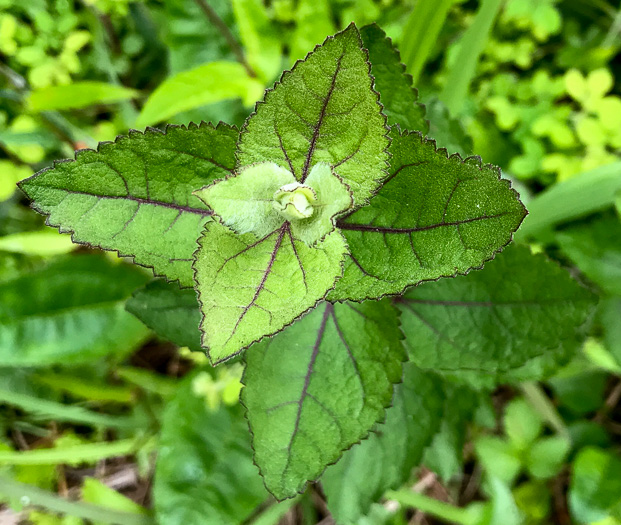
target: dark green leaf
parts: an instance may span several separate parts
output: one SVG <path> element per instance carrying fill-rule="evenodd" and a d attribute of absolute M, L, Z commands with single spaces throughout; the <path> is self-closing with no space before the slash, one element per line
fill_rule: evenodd
<path fill-rule="evenodd" d="M 166 408 L 163 418 L 160 448 L 155 475 L 154 492 L 155 509 L 158 521 L 161 525 L 185 525 L 202 523 L 229 524 L 244 522 L 268 496 L 256 468 L 253 464 L 247 425 L 242 416 L 241 407 L 222 407 L 212 412 L 207 409 L 207 400 L 194 392 L 193 384 L 198 376 L 192 375 L 186 379 L 175 397 Z"/>
<path fill-rule="evenodd" d="M 199 326 L 200 322 L 200 312 L 195 291 L 191 289 L 180 289 L 176 284 L 168 283 L 163 280 L 155 280 L 135 292 L 126 303 L 126 309 L 162 337 L 171 341 L 179 346 L 186 347 L 196 351 L 201 351 Z"/>
<path fill-rule="evenodd" d="M 368 438 L 348 450 L 336 464 L 328 468 L 322 477 L 322 485 L 327 497 L 328 508 L 338 523 L 355 523 L 368 512 L 372 503 L 379 501 L 386 491 L 402 486 L 410 477 L 412 469 L 420 463 L 424 449 L 428 445 L 439 426 L 443 409 L 443 396 L 442 381 L 433 375 L 421 371 L 410 363 L 404 365 L 403 383 L 395 385 L 393 404 L 386 412 L 385 422 L 376 426 Z"/>
<path fill-rule="evenodd" d="M 328 465 L 335 462 L 343 451 L 367 435 L 373 424 L 382 419 L 392 397 L 393 384 L 401 379 L 401 363 L 404 357 L 400 336 L 396 311 L 389 302 L 369 303 L 359 305 L 326 303 L 274 338 L 258 345 L 247 353 L 242 398 L 253 435 L 256 462 L 260 469 L 268 489 L 279 499 L 290 497 L 303 490 L 307 480 L 315 480 Z"/>
<path fill-rule="evenodd" d="M 481 271 L 468 275 L 425 284 L 413 289 L 397 301 L 402 313 L 402 322 L 410 359 L 423 368 L 438 370 L 494 386 L 495 381 L 516 381 L 544 376 L 568 360 L 582 342 L 583 328 L 589 317 L 594 301 L 593 295 L 573 281 L 568 273 L 542 255 L 532 255 L 526 246 L 511 246 Z"/>
<path fill-rule="evenodd" d="M 621 222 L 611 211 L 591 221 L 575 226 L 564 229 L 556 235 L 556 239 L 564 253 L 568 255 L 586 276 L 603 290 L 614 295 L 621 295 Z"/>
<path fill-rule="evenodd" d="M 425 119 L 425 107 L 417 102 L 418 94 L 412 83 L 412 78 L 405 70 L 405 66 L 401 61 L 399 52 L 394 46 L 391 40 L 377 24 L 364 26 L 360 31 L 364 47 L 369 51 L 369 60 L 372 64 L 371 73 L 375 80 L 375 88 L 380 94 L 380 100 L 389 125 L 398 124 L 403 129 L 420 131 L 426 133 L 429 125 Z"/>
<path fill-rule="evenodd" d="M 169 126 L 165 134 L 156 129 L 148 129 L 145 133 L 133 132 L 127 137 L 119 137 L 115 142 L 101 143 L 97 151 L 81 150 L 76 153 L 76 161 L 55 162 L 54 168 L 44 170 L 20 183 L 20 187 L 33 201 L 33 208 L 48 216 L 47 222 L 63 232 L 71 232 L 74 242 L 92 245 L 133 257 L 136 263 L 154 268 L 155 273 L 180 282 L 185 286 L 192 286 L 192 254 L 197 249 L 196 241 L 211 212 L 192 192 L 229 172 L 235 166 L 234 149 L 238 134 L 235 128 L 222 124 L 215 126 L 203 124 L 187 128 Z"/>
<path fill-rule="evenodd" d="M 0 284 L 0 365 L 16 367 L 79 363 L 132 350 L 149 334 L 145 327 L 124 309 L 124 302 L 132 291 L 146 282 L 147 276 L 140 270 L 121 263 L 115 264 L 100 256 L 81 255 L 58 259 L 47 267 L 5 279 Z"/>
<path fill-rule="evenodd" d="M 292 172 L 303 183 L 314 165 L 319 162 L 328 162 L 351 189 L 355 204 L 359 206 L 367 202 L 386 175 L 386 168 L 388 140 L 386 136 L 385 117 L 381 112 L 377 93 L 373 91 L 369 65 L 356 27 L 352 24 L 345 30 L 329 38 L 302 61 L 298 61 L 291 71 L 285 72 L 273 90 L 267 91 L 263 102 L 258 103 L 254 114 L 250 116 L 242 130 L 238 147 L 239 167 L 271 161 Z"/>
<path fill-rule="evenodd" d="M 330 300 L 375 298 L 387 294 L 400 294 L 406 287 L 425 281 L 463 273 L 480 266 L 510 241 L 526 212 L 515 191 L 511 189 L 509 181 L 500 178 L 499 170 L 489 165 L 482 165 L 481 160 L 473 157 L 463 160 L 457 154 L 447 158 L 445 150 L 436 150 L 434 142 L 423 139 L 419 133 L 402 133 L 394 129 L 390 133 L 392 140 L 389 151 L 392 155 L 390 175 L 382 188 L 369 205 L 338 221 L 337 226 L 345 233 L 351 253 L 344 275 L 331 295 Z"/>

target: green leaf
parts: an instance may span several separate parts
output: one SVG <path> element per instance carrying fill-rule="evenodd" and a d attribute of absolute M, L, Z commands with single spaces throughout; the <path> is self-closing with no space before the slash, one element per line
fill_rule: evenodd
<path fill-rule="evenodd" d="M 382 188 L 369 205 L 338 221 L 337 225 L 345 235 L 351 252 L 344 274 L 336 289 L 330 296 L 330 300 L 360 300 L 401 293 L 406 287 L 425 281 L 463 273 L 480 266 L 510 241 L 526 212 L 515 191 L 511 189 L 509 181 L 502 179 L 498 170 L 474 157 L 463 160 L 457 155 L 447 157 L 445 150 L 436 150 L 434 142 L 423 139 L 419 133 L 403 133 L 393 128 L 390 151 L 392 155 L 390 175 Z"/>
<path fill-rule="evenodd" d="M 541 433 L 543 428 L 543 422 L 540 416 L 531 405 L 524 398 L 518 398 L 507 404 L 503 420 L 505 432 L 510 441 L 519 449 L 524 449 L 531 445 Z"/>
<path fill-rule="evenodd" d="M 621 223 L 618 217 L 612 211 L 587 222 L 564 229 L 556 234 L 556 239 L 562 250 L 578 267 L 586 276 L 603 290 L 613 295 L 621 295 Z"/>
<path fill-rule="evenodd" d="M 142 288 L 136 290 L 126 303 L 126 310 L 134 315 L 160 336 L 172 342 L 181 347 L 188 347 L 195 351 L 203 351 L 200 342 L 200 335 L 199 326 L 201 317 L 195 291 L 191 289 L 180 289 L 177 285 L 168 283 L 163 280 L 154 280 Z"/>
<path fill-rule="evenodd" d="M 325 303 L 276 337 L 257 346 L 247 353 L 242 395 L 252 433 L 255 458 L 269 491 L 278 499 L 290 497 L 303 490 L 307 481 L 319 477 L 327 465 L 335 462 L 343 451 L 367 435 L 373 424 L 382 419 L 392 397 L 394 383 L 400 380 L 403 355 L 396 311 L 388 302 L 357 305 Z"/>
<path fill-rule="evenodd" d="M 48 224 L 59 227 L 60 232 L 71 232 L 74 242 L 116 251 L 125 256 L 132 256 L 137 264 L 153 267 L 156 275 L 164 275 L 171 280 L 179 280 L 183 286 L 192 286 L 192 255 L 196 248 L 196 240 L 212 212 L 191 193 L 231 171 L 235 165 L 234 149 L 238 134 L 235 128 L 222 124 L 216 127 L 201 124 L 184 127 L 168 126 L 166 134 L 150 128 L 145 133 L 133 132 L 127 137 L 120 137 L 113 143 L 101 143 L 97 150 L 81 150 L 76 153 L 76 160 L 55 163 L 53 168 L 44 170 L 20 183 L 20 187 L 33 201 L 32 208 L 48 216 Z"/>
<path fill-rule="evenodd" d="M 42 230 L 22 232 L 0 237 L 0 251 L 31 255 L 48 256 L 68 253 L 73 250 L 75 246 L 69 237 L 61 235 L 56 231 L 48 228 Z"/>
<path fill-rule="evenodd" d="M 5 279 L 0 284 L 0 365 L 13 367 L 36 366 L 48 366 L 52 364 L 74 364 L 130 351 L 143 341 L 148 332 L 140 323 L 124 310 L 124 301 L 134 289 L 144 284 L 147 279 L 143 272 L 124 264 L 114 264 L 101 257 L 82 255 L 57 259 L 47 267 Z"/>
<path fill-rule="evenodd" d="M 432 437 L 439 427 L 443 408 L 443 397 L 442 382 L 432 375 L 421 371 L 410 363 L 404 365 L 403 381 L 395 386 L 392 406 L 387 409 L 385 422 L 376 426 L 368 438 L 348 450 L 336 464 L 328 468 L 322 477 L 322 485 L 327 498 L 328 508 L 338 523 L 355 523 L 368 512 L 372 504 L 380 499 L 387 490 L 399 487 L 409 480 L 412 469 L 420 463 L 424 449 L 431 441 Z"/>
<path fill-rule="evenodd" d="M 373 91 L 368 62 L 356 27 L 352 24 L 345 30 L 327 39 L 302 61 L 298 61 L 291 71 L 285 72 L 273 90 L 267 91 L 263 102 L 258 103 L 254 114 L 250 116 L 243 128 L 238 146 L 238 162 L 241 167 L 261 162 L 274 162 L 293 173 L 299 182 L 305 182 L 313 166 L 319 162 L 327 162 L 351 189 L 356 207 L 365 204 L 386 176 L 387 146 L 385 119 L 380 110 L 377 93 Z"/>
<path fill-rule="evenodd" d="M 297 182 L 292 173 L 274 163 L 268 162 L 253 165 L 243 168 L 233 177 L 215 183 L 194 193 L 211 208 L 224 224 L 240 234 L 252 232 L 259 239 L 280 227 L 288 219 L 292 234 L 307 244 L 312 245 L 321 240 L 335 229 L 335 217 L 352 207 L 352 197 L 347 186 L 333 172 L 329 165 L 323 162 L 315 164 L 303 185 Z"/>
<path fill-rule="evenodd" d="M 221 407 L 216 411 L 209 411 L 205 399 L 194 392 L 193 385 L 196 375 L 193 374 L 185 380 L 174 399 L 167 406 L 163 417 L 160 447 L 156 468 L 154 488 L 154 501 L 158 522 L 163 525 L 182 525 L 208 522 L 225 524 L 244 522 L 268 496 L 256 468 L 253 464 L 247 425 L 242 415 L 241 407 Z"/>
<path fill-rule="evenodd" d="M 334 24 L 330 0 L 298 0 L 295 15 L 296 27 L 288 42 L 290 50 L 289 53 L 290 58 L 295 60 L 304 58 L 307 53 L 317 42 L 322 40 L 336 32 L 336 28 Z"/>
<path fill-rule="evenodd" d="M 568 273 L 542 255 L 532 255 L 527 247 L 516 245 L 507 249 L 481 271 L 453 279 L 424 284 L 413 289 L 397 301 L 402 313 L 402 323 L 410 358 L 422 368 L 438 370 L 493 387 L 496 381 L 509 381 L 532 380 L 546 375 L 568 360 L 582 343 L 584 326 L 589 318 L 595 297 L 571 279 Z"/>
<path fill-rule="evenodd" d="M 511 485 L 514 481 L 521 470 L 521 463 L 519 453 L 510 443 L 497 436 L 484 436 L 479 437 L 475 442 L 475 447 L 476 453 L 482 465 L 488 473 L 498 478 L 504 483 Z"/>
<path fill-rule="evenodd" d="M 264 85 L 256 79 L 250 77 L 242 65 L 236 62 L 210 62 L 190 70 L 181 72 L 167 79 L 159 85 L 146 101 L 135 123 L 136 127 L 140 128 L 168 120 L 178 113 L 219 101 L 237 98 L 241 98 L 245 106 L 249 106 L 260 96 L 264 89 Z"/>
<path fill-rule="evenodd" d="M 590 524 L 611 517 L 621 520 L 621 460 L 616 454 L 592 447 L 588 447 L 581 450 L 573 462 L 573 470 L 569 493 L 569 505 L 572 516 L 579 524 Z"/>
<path fill-rule="evenodd" d="M 549 436 L 538 440 L 529 450 L 526 464 L 529 471 L 533 477 L 540 479 L 547 479 L 555 477 L 559 472 L 563 466 L 565 459 L 571 448 L 571 443 L 567 438 L 559 436 Z"/>
<path fill-rule="evenodd" d="M 621 298 L 615 297 L 613 298 L 606 298 L 601 301 L 599 307 L 599 321 L 602 326 L 604 340 L 606 348 L 615 359 L 617 364 L 621 365 L 621 325 L 618 321 L 621 317 Z"/>
<path fill-rule="evenodd" d="M 266 335 L 272 335 L 291 323 L 323 298 L 341 274 L 343 261 L 347 248 L 341 233 L 334 231 L 315 247 L 310 247 L 294 236 L 288 222 L 259 240 L 252 234 L 237 235 L 217 222 L 211 221 L 200 239 L 195 265 L 198 295 L 203 317 L 201 325 L 203 346 L 208 349 L 210 360 L 216 364 L 235 355 Z"/>
<path fill-rule="evenodd" d="M 27 103 L 31 111 L 37 112 L 81 108 L 97 104 L 103 104 L 131 99 L 137 97 L 138 91 L 117 85 L 93 81 L 82 81 L 67 85 L 50 86 L 32 91 L 27 98 Z"/>
<path fill-rule="evenodd" d="M 405 66 L 401 61 L 399 52 L 394 46 L 391 40 L 377 24 L 372 24 L 361 28 L 360 32 L 363 43 L 369 54 L 369 60 L 372 64 L 371 73 L 375 80 L 375 88 L 380 94 L 380 100 L 389 125 L 398 124 L 403 129 L 420 131 L 426 133 L 429 125 L 425 119 L 425 107 L 417 102 L 418 94 L 412 83 L 412 78 L 405 70 Z"/>

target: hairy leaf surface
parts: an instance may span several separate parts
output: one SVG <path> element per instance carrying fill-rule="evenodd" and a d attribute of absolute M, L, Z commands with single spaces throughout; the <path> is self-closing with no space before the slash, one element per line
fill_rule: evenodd
<path fill-rule="evenodd" d="M 304 182 L 317 162 L 328 162 L 351 189 L 357 206 L 366 203 L 386 175 L 387 145 L 385 119 L 380 110 L 377 93 L 373 91 L 367 58 L 355 25 L 350 25 L 347 29 L 326 40 L 302 61 L 297 62 L 291 71 L 285 72 L 273 90 L 268 90 L 263 101 L 257 104 L 256 111 L 247 121 L 242 131 L 238 148 L 238 160 L 241 167 L 260 162 L 273 161 L 292 172 L 300 182 Z"/>
<path fill-rule="evenodd" d="M 425 117 L 425 106 L 417 102 L 418 94 L 412 83 L 412 77 L 406 73 L 405 65 L 401 61 L 399 52 L 394 46 L 391 40 L 376 23 L 362 27 L 360 32 L 364 47 L 368 50 L 369 60 L 372 64 L 371 73 L 375 80 L 375 88 L 380 94 L 380 100 L 389 125 L 398 124 L 403 129 L 420 131 L 425 134 L 429 127 Z"/>
<path fill-rule="evenodd" d="M 196 394 L 192 385 L 198 375 L 194 374 L 184 380 L 175 397 L 166 408 L 163 417 L 160 447 L 155 474 L 154 493 L 155 508 L 158 522 L 162 525 L 186 525 L 205 522 L 206 517 L 210 523 L 242 523 L 252 514 L 256 507 L 269 497 L 253 463 L 248 431 L 239 406 L 229 407 L 222 406 L 216 411 L 208 411 L 206 399 Z"/>
<path fill-rule="evenodd" d="M 146 286 L 135 291 L 125 304 L 126 310 L 135 316 L 160 336 L 182 347 L 188 347 L 195 351 L 203 351 L 200 342 L 200 335 L 199 326 L 201 318 L 196 294 L 193 289 L 180 289 L 176 284 L 157 279 L 150 282 Z"/>
<path fill-rule="evenodd" d="M 153 268 L 155 273 L 180 282 L 185 286 L 192 286 L 192 255 L 196 248 L 196 241 L 211 213 L 192 192 L 229 173 L 235 165 L 234 152 L 238 134 L 235 128 L 222 124 L 216 126 L 202 125 L 187 128 L 168 126 L 166 134 L 150 128 L 145 133 L 133 132 L 127 137 L 119 137 L 115 142 L 101 143 L 97 151 L 83 150 L 77 152 L 75 161 L 56 162 L 53 168 L 44 170 L 20 183 L 20 187 L 32 200 L 34 209 L 49 216 L 47 222 L 63 232 L 71 232 L 74 241 L 116 251 L 125 256 L 132 256 L 136 263 Z"/>
<path fill-rule="evenodd" d="M 443 409 L 441 381 L 432 374 L 424 372 L 408 362 L 404 367 L 403 383 L 395 385 L 392 406 L 387 409 L 385 422 L 376 426 L 368 438 L 348 450 L 336 464 L 328 468 L 322 477 L 322 485 L 327 497 L 328 508 L 338 523 L 357 523 L 362 516 L 366 515 L 372 504 L 380 499 L 387 490 L 402 486 L 410 477 L 412 469 L 420 463 L 424 450 L 439 427 Z"/>
<path fill-rule="evenodd" d="M 253 348 L 247 353 L 242 400 L 248 411 L 247 416 L 254 438 L 255 460 L 261 471 L 268 489 L 279 499 L 290 497 L 303 490 L 307 481 L 316 479 L 328 465 L 335 462 L 343 451 L 367 435 L 373 424 L 382 419 L 392 397 L 394 383 L 400 380 L 404 353 L 400 338 L 397 312 L 388 302 L 370 303 L 359 305 L 325 303 L 279 335 Z"/>
<path fill-rule="evenodd" d="M 542 377 L 569 359 L 582 341 L 582 331 L 594 304 L 594 296 L 571 278 L 568 273 L 542 255 L 532 255 L 526 246 L 511 246 L 481 271 L 453 279 L 424 284 L 412 289 L 396 302 L 402 312 L 402 323 L 410 359 L 422 368 L 439 370 L 492 385 L 496 381 L 517 381 Z"/>
<path fill-rule="evenodd" d="M 210 360 L 215 364 L 229 358 L 263 337 L 278 332 L 316 304 L 334 285 L 336 279 L 341 276 L 346 244 L 339 231 L 334 231 L 315 247 L 309 247 L 293 233 L 288 223 L 259 239 L 252 234 L 238 235 L 216 221 L 212 221 L 199 241 L 195 265 L 197 288 L 203 319 L 201 325 L 203 346 L 208 349 Z"/>
<path fill-rule="evenodd" d="M 61 258 L 46 267 L 5 278 L 0 285 L 0 366 L 18 367 L 78 363 L 130 351 L 143 341 L 148 334 L 148 330 L 124 309 L 124 302 L 134 289 L 144 284 L 147 278 L 143 271 L 124 264 L 113 264 L 99 256 L 83 255 Z"/>
<path fill-rule="evenodd" d="M 515 191 L 511 189 L 509 181 L 499 178 L 499 170 L 488 165 L 482 165 L 479 158 L 462 159 L 458 156 L 447 157 L 445 150 L 436 150 L 434 142 L 423 139 L 419 133 L 402 133 L 393 128 L 390 151 L 392 155 L 390 173 L 382 188 L 369 205 L 338 221 L 337 225 L 346 236 L 351 255 L 346 265 L 344 275 L 334 292 L 329 296 L 330 300 L 361 300 L 389 294 L 399 294 L 408 286 L 442 277 L 451 276 L 479 267 L 509 242 L 527 212 Z"/>

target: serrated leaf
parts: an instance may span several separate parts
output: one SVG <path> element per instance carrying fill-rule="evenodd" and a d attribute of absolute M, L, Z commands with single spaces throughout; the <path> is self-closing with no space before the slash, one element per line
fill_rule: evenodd
<path fill-rule="evenodd" d="M 391 40 L 376 23 L 362 27 L 360 32 L 364 47 L 368 50 L 369 60 L 372 64 L 371 73 L 375 80 L 375 88 L 380 94 L 380 100 L 389 125 L 398 124 L 403 129 L 420 131 L 425 134 L 429 127 L 425 117 L 425 107 L 417 102 L 418 94 L 412 83 L 412 76 L 406 73 L 405 65 L 401 61 L 399 52 L 394 46 Z"/>
<path fill-rule="evenodd" d="M 163 280 L 155 280 L 135 291 L 127 301 L 125 306 L 127 311 L 134 315 L 160 336 L 181 347 L 188 347 L 195 351 L 203 351 L 200 342 L 200 335 L 199 326 L 201 318 L 196 294 L 193 289 L 180 289 L 175 283 L 168 283 Z"/>
<path fill-rule="evenodd" d="M 303 490 L 307 481 L 316 479 L 328 465 L 335 462 L 344 450 L 367 435 L 372 425 L 383 418 L 385 408 L 390 404 L 394 383 L 400 380 L 403 355 L 396 312 L 388 302 L 357 305 L 325 303 L 279 335 L 255 347 L 247 354 L 242 397 L 253 436 L 255 460 L 264 478 L 266 486 L 278 499 L 290 497 Z"/>
<path fill-rule="evenodd" d="M 135 122 L 135 126 L 140 128 L 168 120 L 178 113 L 219 101 L 237 98 L 241 98 L 244 105 L 249 106 L 260 96 L 265 86 L 254 78 L 250 77 L 242 65 L 236 62 L 210 62 L 190 70 L 181 72 L 167 79 L 155 89 L 145 103 Z"/>
<path fill-rule="evenodd" d="M 285 72 L 273 90 L 267 91 L 263 102 L 258 103 L 254 114 L 250 116 L 242 130 L 238 147 L 238 159 L 240 167 L 260 162 L 274 162 L 293 173 L 298 181 L 304 182 L 317 162 L 328 162 L 350 188 L 357 206 L 364 204 L 377 189 L 381 181 L 386 175 L 387 145 L 385 119 L 380 110 L 377 93 L 373 91 L 366 54 L 363 50 L 358 30 L 353 24 L 345 30 L 328 39 L 289 71 Z"/>
<path fill-rule="evenodd" d="M 402 324 L 410 359 L 422 368 L 436 370 L 493 387 L 496 381 L 510 381 L 531 380 L 545 376 L 568 360 L 582 343 L 584 326 L 589 318 L 594 302 L 594 295 L 570 278 L 568 273 L 542 255 L 532 255 L 528 247 L 516 245 L 508 248 L 482 270 L 468 275 L 421 285 L 407 292 L 397 303 L 402 312 Z"/>
<path fill-rule="evenodd" d="M 56 162 L 53 168 L 44 170 L 20 183 L 20 187 L 33 201 L 32 208 L 48 216 L 47 222 L 63 232 L 71 232 L 74 242 L 92 245 L 133 257 L 136 263 L 153 268 L 156 275 L 163 275 L 186 286 L 192 286 L 192 255 L 196 248 L 196 240 L 212 212 L 191 193 L 231 171 L 235 165 L 234 150 L 238 134 L 235 128 L 221 124 L 216 127 L 209 125 L 183 127 L 169 126 L 165 134 L 155 130 L 148 130 L 144 133 L 133 132 L 127 137 L 119 137 L 115 142 L 101 143 L 97 151 L 81 150 L 76 153 L 76 161 Z"/>
<path fill-rule="evenodd" d="M 200 239 L 195 265 L 197 289 L 203 317 L 201 325 L 203 346 L 207 349 L 212 363 L 216 364 L 235 355 L 263 337 L 280 331 L 322 299 L 342 272 L 342 266 L 347 247 L 341 234 L 336 230 L 314 247 L 309 247 L 293 234 L 288 222 L 259 240 L 252 234 L 237 235 L 216 221 L 211 221 Z"/>
<path fill-rule="evenodd" d="M 203 523 L 206 519 L 211 523 L 242 523 L 251 516 L 256 507 L 269 497 L 252 462 L 252 452 L 246 423 L 239 406 L 229 407 L 222 406 L 216 411 L 208 411 L 206 399 L 196 394 L 192 385 L 197 376 L 193 375 L 186 379 L 166 408 L 163 417 L 161 438 L 154 482 L 154 497 L 157 520 L 161 525 L 180 525 Z"/>
<path fill-rule="evenodd" d="M 467 272 L 471 269 L 479 267 L 509 242 L 527 212 L 508 181 L 500 178 L 499 170 L 489 165 L 482 165 L 480 159 L 473 157 L 463 160 L 457 155 L 447 156 L 445 150 L 436 150 L 434 142 L 423 139 L 419 133 L 403 133 L 394 128 L 390 134 L 392 141 L 389 151 L 392 155 L 390 173 L 382 188 L 369 205 L 338 221 L 337 225 L 346 237 L 351 253 L 343 276 L 334 292 L 329 295 L 330 300 L 358 300 L 402 293 L 405 288 L 425 280 L 431 280 Z"/>
<path fill-rule="evenodd" d="M 366 515 L 372 504 L 380 499 L 387 490 L 399 487 L 409 480 L 413 468 L 419 464 L 424 450 L 439 427 L 443 408 L 443 397 L 442 382 L 432 375 L 421 371 L 410 363 L 404 365 L 403 383 L 395 385 L 392 406 L 387 409 L 385 422 L 376 426 L 369 437 L 345 452 L 342 458 L 334 465 L 329 467 L 321 478 L 329 510 L 338 523 L 357 523 L 362 516 Z"/>
<path fill-rule="evenodd" d="M 82 255 L 60 258 L 46 267 L 5 278 L 0 284 L 0 365 L 8 367 L 43 366 L 78 363 L 131 351 L 149 335 L 145 327 L 124 310 L 124 301 L 134 289 L 144 284 L 147 279 L 143 272 L 124 264 L 112 264 L 103 257 Z"/>
<path fill-rule="evenodd" d="M 86 107 L 95 104 L 102 104 L 127 100 L 133 98 L 138 94 L 136 90 L 117 85 L 92 81 L 84 81 L 67 85 L 49 86 L 32 91 L 27 98 L 27 103 L 30 109 L 35 112 Z"/>

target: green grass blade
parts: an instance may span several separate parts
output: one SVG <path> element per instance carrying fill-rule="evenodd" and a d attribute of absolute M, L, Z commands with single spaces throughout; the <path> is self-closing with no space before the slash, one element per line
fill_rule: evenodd
<path fill-rule="evenodd" d="M 418 0 L 405 25 L 401 45 L 401 53 L 408 72 L 413 78 L 413 86 L 417 85 L 421 72 L 431 53 L 454 0 Z"/>
<path fill-rule="evenodd" d="M 449 74 L 444 88 L 440 96 L 452 115 L 457 115 L 462 108 L 468 93 L 469 85 L 474 77 L 478 60 L 484 48 L 503 0 L 483 0 L 472 25 L 466 30 L 459 43 L 459 51 L 454 64 L 449 70 Z"/>
<path fill-rule="evenodd" d="M 50 492 L 25 484 L 14 481 L 4 476 L 0 476 L 0 493 L 5 496 L 19 499 L 24 502 L 28 501 L 32 505 L 45 508 L 55 512 L 93 521 L 92 522 L 119 525 L 151 525 L 155 523 L 150 516 L 116 511 L 99 506 L 80 502 L 69 501 Z"/>

